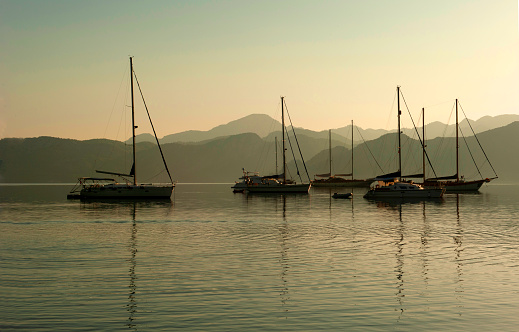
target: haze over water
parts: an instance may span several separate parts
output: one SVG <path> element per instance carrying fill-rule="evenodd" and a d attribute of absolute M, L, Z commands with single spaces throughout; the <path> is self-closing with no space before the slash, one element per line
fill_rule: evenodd
<path fill-rule="evenodd" d="M 442 200 L 403 202 L 374 202 L 362 199 L 365 189 L 355 190 L 352 200 L 334 200 L 329 197 L 335 190 L 313 188 L 309 195 L 252 196 L 232 193 L 229 184 L 178 184 L 170 201 L 134 202 L 94 202 L 66 201 L 66 195 L 71 186 L 0 186 L 0 292 L 4 298 L 0 305 L 0 330 L 177 330 L 368 330 L 378 331 L 395 330 L 489 330 L 512 331 L 519 326 L 518 308 L 519 272 L 517 249 L 519 210 L 516 206 L 518 187 L 495 184 L 484 186 L 479 194 L 447 195 Z"/>

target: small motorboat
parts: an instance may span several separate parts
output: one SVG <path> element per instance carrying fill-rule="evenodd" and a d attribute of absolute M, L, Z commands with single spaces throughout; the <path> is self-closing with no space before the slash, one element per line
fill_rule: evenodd
<path fill-rule="evenodd" d="M 350 198 L 352 197 L 352 193 L 344 193 L 338 194 L 340 193 L 334 193 L 332 196 L 333 198 L 338 199 L 343 199 Z"/>

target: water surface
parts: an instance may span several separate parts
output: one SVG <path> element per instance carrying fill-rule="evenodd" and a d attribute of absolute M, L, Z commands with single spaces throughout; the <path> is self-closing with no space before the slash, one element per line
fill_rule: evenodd
<path fill-rule="evenodd" d="M 442 200 L 422 201 L 369 201 L 362 198 L 365 190 L 355 188 L 353 199 L 335 200 L 330 197 L 336 190 L 313 188 L 309 195 L 255 195 L 233 194 L 228 184 L 178 184 L 170 201 L 105 201 L 85 202 L 65 199 L 70 186 L 0 186 L 0 295 L 0 330 L 177 330 L 335 330 L 411 331 L 422 330 L 516 330 L 519 325 L 519 273 L 518 254 L 519 186 L 489 185 L 482 188 L 480 194 L 446 195 Z"/>

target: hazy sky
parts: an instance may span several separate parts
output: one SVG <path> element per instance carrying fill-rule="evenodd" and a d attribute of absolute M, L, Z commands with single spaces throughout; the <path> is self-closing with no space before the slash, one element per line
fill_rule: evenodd
<path fill-rule="evenodd" d="M 253 113 L 263 113 L 277 118 L 280 96 L 284 95 L 295 125 L 314 130 L 323 130 L 348 125 L 352 118 L 361 128 L 396 128 L 392 107 L 397 84 L 401 86 L 408 105 L 415 115 L 425 106 L 427 122 L 438 120 L 447 123 L 454 99 L 458 97 L 469 118 L 477 119 L 484 115 L 519 114 L 519 70 L 518 5 L 516 0 L 426 0 L 250 1 L 148 1 L 0 0 L 0 137 L 33 137 L 42 135 L 83 139 L 103 137 L 115 138 L 120 123 L 129 119 L 123 98 L 127 90 L 128 55 L 134 56 L 134 66 L 159 136 L 192 129 L 205 130 Z M 139 115 L 140 132 L 150 132 L 143 124 Z M 115 130 L 106 126 L 116 122 Z"/>

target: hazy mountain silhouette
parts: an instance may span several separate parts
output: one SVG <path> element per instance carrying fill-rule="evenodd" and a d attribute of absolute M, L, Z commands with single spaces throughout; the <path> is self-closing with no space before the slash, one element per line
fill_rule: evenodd
<path fill-rule="evenodd" d="M 165 136 L 160 139 L 161 144 L 170 143 L 202 143 L 219 138 L 245 133 L 254 133 L 263 138 L 265 137 L 270 140 L 274 140 L 274 136 L 281 137 L 279 129 L 281 125 L 280 122 L 264 114 L 252 114 L 247 116 L 216 127 L 207 131 L 203 131 L 191 130 Z M 460 129 L 466 137 L 472 135 L 472 129 L 477 133 L 483 132 L 488 130 L 505 126 L 515 121 L 519 121 L 519 115 L 507 114 L 509 115 L 487 116 L 483 117 L 477 120 L 470 120 L 470 127 L 466 119 L 460 120 Z M 427 139 L 432 139 L 438 137 L 446 137 L 455 136 L 455 124 L 447 125 L 438 121 L 426 124 L 426 135 Z M 396 132 L 396 130 L 374 129 L 364 129 L 355 125 L 354 134 L 354 145 L 367 141 L 373 140 L 391 132 Z M 332 129 L 332 140 L 337 141 L 333 146 L 345 145 L 346 146 L 351 146 L 351 124 L 343 127 Z M 328 139 L 328 130 L 316 131 L 296 127 L 296 133 L 316 139 Z M 136 142 L 156 142 L 154 136 L 148 133 L 144 133 L 136 136 Z M 408 136 L 416 138 L 417 136 L 416 131 L 422 136 L 422 130 L 420 126 L 415 130 L 414 128 L 403 128 L 402 132 Z M 131 143 L 131 138 L 125 142 Z M 290 125 L 287 130 L 291 131 Z"/>
<path fill-rule="evenodd" d="M 122 142 L 98 139 L 83 141 L 46 137 L 20 139 L 8 138 L 0 140 L 0 182 L 19 183 L 75 182 L 80 176 L 101 176 L 95 173 L 95 169 L 125 173 L 131 169 L 131 146 Z M 234 182 L 241 174 L 241 168 L 251 171 L 259 171 L 263 174 L 276 172 L 275 148 L 271 137 L 263 138 L 253 132 L 211 139 L 202 143 L 169 143 L 162 146 L 174 179 L 183 182 Z M 510 149 L 511 143 L 519 141 L 519 121 L 508 125 L 480 133 L 478 137 L 498 175 L 500 183 L 519 183 L 519 175 L 516 171 L 519 165 L 519 155 Z M 368 142 L 359 144 L 354 148 L 355 164 L 355 177 L 363 178 L 370 177 L 383 173 L 377 164 L 387 173 L 397 169 L 396 133 L 389 133 Z M 137 175 L 140 182 L 168 182 L 156 144 L 143 142 L 137 144 Z M 298 138 L 310 176 L 328 171 L 328 137 L 315 138 L 299 133 Z M 439 137 L 427 141 L 427 150 L 438 176 L 455 174 L 455 143 L 452 137 Z M 473 136 L 460 139 L 461 172 L 468 178 L 480 178 L 472 162 L 472 158 L 464 146 L 465 139 L 471 148 L 472 155 L 478 163 L 483 177 L 490 177 L 494 175 L 480 150 Z M 421 170 L 421 147 L 418 141 L 404 135 L 402 139 L 403 172 L 416 173 Z M 345 173 L 351 169 L 351 151 L 348 144 L 343 144 L 338 140 L 334 140 L 332 155 L 334 172 Z M 297 144 L 292 140 L 292 149 L 287 143 L 287 159 L 289 166 L 289 174 L 296 178 L 297 173 L 292 155 L 293 149 L 299 161 Z M 299 173 L 306 176 L 303 164 L 298 161 Z M 281 168 L 281 155 L 278 147 L 278 172 Z M 433 176 L 431 169 L 427 166 L 428 176 Z"/>
<path fill-rule="evenodd" d="M 261 137 L 266 137 L 273 129 L 281 127 L 280 122 L 265 114 L 252 114 L 247 116 L 213 128 L 208 131 L 200 131 L 192 130 L 166 136 L 161 139 L 161 143 L 186 142 L 194 142 L 212 139 L 219 137 L 228 136 L 246 133 L 254 133 Z"/>

